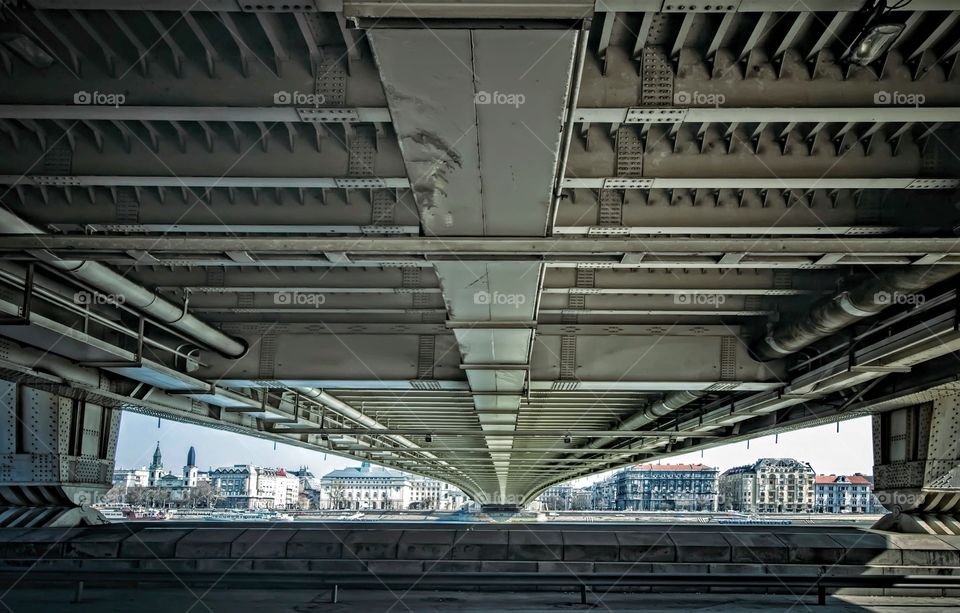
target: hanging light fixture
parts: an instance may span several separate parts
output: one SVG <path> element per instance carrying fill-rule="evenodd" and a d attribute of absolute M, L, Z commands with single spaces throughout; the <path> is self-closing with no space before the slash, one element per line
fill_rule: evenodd
<path fill-rule="evenodd" d="M 861 17 L 862 25 L 856 38 L 848 49 L 846 58 L 848 62 L 862 66 L 866 66 L 881 58 L 904 31 L 906 24 L 890 15 L 894 9 L 903 8 L 910 0 L 888 7 L 885 0 L 876 0 L 869 8 L 865 8 Z"/>
<path fill-rule="evenodd" d="M 904 30 L 906 24 L 900 23 L 882 23 L 872 26 L 861 35 L 850 52 L 849 62 L 863 66 L 867 66 L 877 60 L 885 53 Z"/>

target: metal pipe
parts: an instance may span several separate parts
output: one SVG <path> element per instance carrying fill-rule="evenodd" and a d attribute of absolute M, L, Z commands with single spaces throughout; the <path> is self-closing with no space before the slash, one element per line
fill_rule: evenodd
<path fill-rule="evenodd" d="M 386 430 L 384 425 L 358 411 L 348 404 L 339 399 L 334 397 L 320 389 L 309 387 L 293 387 L 295 391 L 322 404 L 337 413 L 373 430 Z M 414 442 L 400 435 L 389 435 L 388 438 L 409 449 L 421 452 L 427 458 L 439 460 L 435 455 L 423 450 Z M 359 431 L 362 435 L 365 431 Z"/>
<path fill-rule="evenodd" d="M 672 391 L 653 404 L 639 411 L 618 426 L 617 431 L 633 432 L 639 428 L 681 408 L 706 395 L 707 391 Z M 605 436 L 595 440 L 585 447 L 589 449 L 595 449 L 600 448 L 614 441 L 617 437 Z"/>
<path fill-rule="evenodd" d="M 766 361 L 784 357 L 832 335 L 855 322 L 875 315 L 893 304 L 902 303 L 905 297 L 945 280 L 960 272 L 960 266 L 936 265 L 893 269 L 882 272 L 873 278 L 863 281 L 848 291 L 843 291 L 814 305 L 805 315 L 795 320 L 779 324 L 767 336 L 752 347 L 751 352 L 755 359 Z"/>
<path fill-rule="evenodd" d="M 3 359 L 29 369 L 50 374 L 60 378 L 71 385 L 84 387 L 92 389 L 98 389 L 101 383 L 99 371 L 95 368 L 81 366 L 65 358 L 31 347 L 19 345 L 7 340 L 0 339 L 0 346 L 3 350 Z M 182 396 L 173 396 L 166 394 L 163 390 L 155 389 L 150 397 L 150 402 L 169 409 L 189 412 L 193 411 L 192 399 Z"/>
<path fill-rule="evenodd" d="M 169 302 L 147 289 L 99 263 L 85 260 L 73 260 L 51 259 L 48 253 L 30 251 L 31 255 L 73 275 L 105 293 L 123 297 L 124 303 L 163 323 L 229 358 L 238 358 L 246 352 L 247 346 L 245 342 L 227 335 L 188 313 L 182 307 Z M 6 209 L 0 208 L 0 234 L 44 235 L 44 232 Z"/>

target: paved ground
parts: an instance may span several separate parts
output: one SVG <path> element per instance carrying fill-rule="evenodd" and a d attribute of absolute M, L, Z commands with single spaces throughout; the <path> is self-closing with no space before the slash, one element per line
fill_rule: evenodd
<path fill-rule="evenodd" d="M 126 613 L 132 611 L 139 613 L 282 613 L 352 613 L 471 612 L 488 613 L 511 612 L 523 613 L 568 611 L 657 612 L 700 611 L 732 612 L 747 611 L 781 611 L 794 613 L 877 612 L 934 613 L 944 611 L 960 611 L 960 599 L 907 598 L 903 597 L 829 597 L 827 607 L 816 607 L 815 599 L 773 595 L 608 594 L 600 601 L 592 594 L 590 606 L 579 605 L 579 594 L 549 593 L 468 593 L 429 591 L 391 594 L 385 591 L 360 591 L 343 593 L 339 605 L 329 603 L 329 593 L 312 590 L 215 590 L 208 592 L 183 588 L 178 590 L 124 589 L 86 590 L 82 604 L 71 603 L 72 591 L 56 589 L 18 589 L 0 596 L 0 610 L 16 613 Z"/>

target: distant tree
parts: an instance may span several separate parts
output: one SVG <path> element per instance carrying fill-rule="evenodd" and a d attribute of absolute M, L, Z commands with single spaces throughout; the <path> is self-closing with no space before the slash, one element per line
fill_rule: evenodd
<path fill-rule="evenodd" d="M 154 502 L 151 506 L 158 508 L 169 508 L 172 498 L 171 491 L 167 488 L 152 488 L 152 493 L 154 497 Z"/>
<path fill-rule="evenodd" d="M 214 508 L 218 502 L 222 499 L 222 490 L 209 482 L 205 481 L 201 481 L 195 487 L 191 488 L 188 498 L 191 508 Z"/>
<path fill-rule="evenodd" d="M 107 505 L 118 504 L 124 502 L 127 488 L 121 485 L 115 485 L 104 494 L 100 502 Z"/>
<path fill-rule="evenodd" d="M 148 502 L 148 495 L 147 488 L 136 486 L 133 486 L 126 489 L 125 496 L 126 503 L 133 506 L 145 506 Z"/>

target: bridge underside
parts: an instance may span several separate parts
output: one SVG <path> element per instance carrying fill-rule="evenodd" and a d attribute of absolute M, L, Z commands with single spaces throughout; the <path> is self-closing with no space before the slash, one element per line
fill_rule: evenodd
<path fill-rule="evenodd" d="M 139 2 L 133 11 L 108 1 L 40 1 L 0 8 L 0 351 L 9 435 L 0 442 L 0 499 L 10 506 L 47 505 L 107 486 L 119 408 L 240 432 L 446 479 L 486 506 L 519 507 L 552 483 L 631 463 L 782 431 L 913 406 L 920 424 L 953 416 L 960 320 L 954 274 L 960 264 L 958 184 L 960 12 L 938 0 L 917 0 L 893 12 L 870 11 L 871 1 L 684 3 L 563 0 L 541 3 L 325 1 L 277 7 L 228 0 Z M 960 487 L 947 463 L 960 457 L 956 443 L 914 428 L 931 446 L 878 456 L 878 465 L 910 465 L 910 478 L 891 468 L 886 490 L 913 492 L 904 512 L 956 513 L 956 501 L 931 503 L 931 492 Z M 904 434 L 900 419 L 877 425 L 878 448 Z M 888 22 L 900 32 L 884 45 L 859 44 Z"/>

